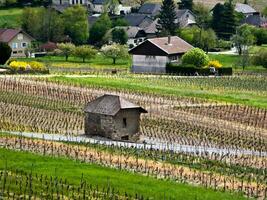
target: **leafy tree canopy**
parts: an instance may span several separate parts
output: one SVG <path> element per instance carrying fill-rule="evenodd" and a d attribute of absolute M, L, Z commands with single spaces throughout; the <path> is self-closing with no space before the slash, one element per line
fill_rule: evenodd
<path fill-rule="evenodd" d="M 80 6 L 73 6 L 68 8 L 63 12 L 63 16 L 65 28 L 65 34 L 66 34 L 71 38 L 73 43 L 78 44 L 83 44 L 87 42 L 89 35 L 89 31 L 88 16 L 87 11 L 84 7 Z"/>
<path fill-rule="evenodd" d="M 185 54 L 182 57 L 182 63 L 185 64 L 193 65 L 197 67 L 203 67 L 207 65 L 209 61 L 209 58 L 207 54 L 202 50 L 198 48 L 195 48 L 189 51 Z"/>

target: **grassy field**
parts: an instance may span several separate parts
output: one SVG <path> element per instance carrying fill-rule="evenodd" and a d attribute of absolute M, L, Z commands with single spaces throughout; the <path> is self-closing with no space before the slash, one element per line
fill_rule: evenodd
<path fill-rule="evenodd" d="M 198 78 L 190 78 L 186 77 L 182 78 L 169 78 L 156 76 L 152 77 L 151 76 L 121 75 L 122 76 L 110 77 L 88 77 L 80 78 L 60 76 L 61 77 L 52 77 L 47 80 L 54 81 L 58 81 L 65 84 L 74 84 L 86 87 L 102 87 L 108 89 L 126 90 L 127 91 L 149 93 L 163 95 L 169 95 L 189 97 L 195 97 L 204 99 L 235 103 L 259 107 L 267 109 L 266 78 L 262 77 L 238 77 Z"/>
<path fill-rule="evenodd" d="M 245 72 L 266 73 L 267 71 L 267 69 L 261 66 L 253 66 L 250 64 L 243 70 L 242 66 L 240 66 L 240 61 L 241 63 L 240 57 L 237 55 L 226 55 L 220 54 L 222 55 L 217 55 L 209 54 L 210 59 L 213 60 L 218 60 L 221 64 L 222 62 L 223 67 L 232 67 L 234 72 L 234 73 L 243 72 L 243 71 Z M 257 51 L 255 50 L 260 48 L 258 47 L 253 47 L 252 51 Z"/>
<path fill-rule="evenodd" d="M 22 14 L 23 9 L 19 8 L 14 8 L 10 9 L 0 9 L 0 27 L 17 28 L 21 27 L 20 26 L 20 18 Z"/>
<path fill-rule="evenodd" d="M 86 180 L 93 185 L 97 185 L 100 187 L 106 187 L 108 184 L 121 192 L 126 192 L 133 195 L 136 193 L 149 197 L 155 197 L 152 199 L 164 199 L 164 195 L 167 198 L 189 200 L 193 199 L 204 200 L 211 200 L 218 199 L 231 200 L 235 199 L 237 200 L 246 199 L 238 195 L 218 192 L 208 189 L 181 184 L 176 183 L 172 181 L 166 181 L 158 180 L 140 175 L 136 175 L 124 171 L 120 171 L 95 165 L 82 163 L 62 158 L 45 157 L 29 153 L 0 149 L 0 169 L 3 170 L 7 164 L 7 170 L 12 171 L 19 170 L 27 172 L 31 172 L 54 177 L 55 176 L 66 179 L 72 184 L 77 185 L 80 183 L 81 175 Z"/>
<path fill-rule="evenodd" d="M 101 55 L 97 55 L 94 59 L 88 60 L 86 60 L 83 64 L 82 59 L 75 57 L 69 57 L 68 61 L 65 60 L 65 57 L 61 56 L 48 56 L 37 58 L 24 58 L 18 60 L 27 61 L 31 61 L 33 60 L 42 62 L 47 63 L 52 70 L 55 70 L 59 68 L 72 69 L 96 69 L 100 70 L 109 69 L 115 69 L 124 70 L 129 69 L 129 68 L 131 64 L 131 60 L 129 59 L 119 59 L 117 60 L 115 65 L 113 65 L 113 63 L 112 59 L 106 58 L 105 57 Z"/>

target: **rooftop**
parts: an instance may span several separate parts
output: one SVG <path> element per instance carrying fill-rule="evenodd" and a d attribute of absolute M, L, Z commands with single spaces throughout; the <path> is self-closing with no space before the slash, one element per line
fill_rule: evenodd
<path fill-rule="evenodd" d="M 245 14 L 256 13 L 257 11 L 249 5 L 248 4 L 236 3 L 235 11 L 237 11 L 237 12 Z"/>
<path fill-rule="evenodd" d="M 161 5 L 160 4 L 150 3 L 145 3 L 147 4 L 143 4 L 140 8 L 138 12 L 138 13 L 142 14 L 146 14 L 155 16 L 156 15 L 160 12 L 161 8 Z"/>
<path fill-rule="evenodd" d="M 85 112 L 90 113 L 94 113 L 98 114 L 115 116 L 120 110 L 131 109 L 138 109 L 143 113 L 147 113 L 147 111 L 141 107 L 128 101 L 121 97 L 116 95 L 110 95 L 106 94 L 102 96 L 91 102 L 86 106 L 85 111 Z"/>

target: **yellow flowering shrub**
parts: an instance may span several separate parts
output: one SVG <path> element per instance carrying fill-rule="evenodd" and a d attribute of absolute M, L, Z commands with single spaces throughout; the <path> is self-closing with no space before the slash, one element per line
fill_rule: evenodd
<path fill-rule="evenodd" d="M 9 66 L 12 70 L 17 71 L 26 71 L 26 70 L 38 72 L 46 70 L 46 68 L 44 64 L 36 61 L 27 62 L 19 61 L 11 61 L 9 64 Z"/>
<path fill-rule="evenodd" d="M 222 65 L 219 61 L 215 60 L 211 60 L 213 61 L 209 61 L 208 66 L 208 67 L 221 68 L 222 66 Z"/>
<path fill-rule="evenodd" d="M 25 71 L 26 69 L 30 69 L 30 65 L 26 62 L 18 61 L 12 61 L 11 63 L 10 61 L 9 67 L 14 70 L 16 71 L 20 70 Z"/>
<path fill-rule="evenodd" d="M 35 61 L 31 61 L 33 62 L 29 62 L 29 64 L 32 70 L 37 71 L 42 71 L 46 69 L 45 65 L 42 63 Z"/>

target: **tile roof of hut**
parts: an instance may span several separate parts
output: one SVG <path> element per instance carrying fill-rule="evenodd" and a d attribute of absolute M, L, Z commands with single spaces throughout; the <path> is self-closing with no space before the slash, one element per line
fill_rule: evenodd
<path fill-rule="evenodd" d="M 147 44 L 145 43 L 151 43 L 159 49 L 160 49 L 168 55 L 185 53 L 186 52 L 193 48 L 194 47 L 182 39 L 177 36 L 172 36 L 170 37 L 164 37 L 149 39 L 137 46 L 130 50 L 129 53 L 133 54 L 141 47 L 145 45 Z M 148 49 L 147 51 L 149 51 Z"/>
<path fill-rule="evenodd" d="M 130 102 L 119 96 L 106 94 L 89 103 L 85 108 L 85 112 L 90 113 L 94 113 L 98 114 L 115 116 L 120 110 L 131 109 L 137 109 L 142 113 L 147 113 L 147 111 L 141 107 L 135 104 Z"/>

